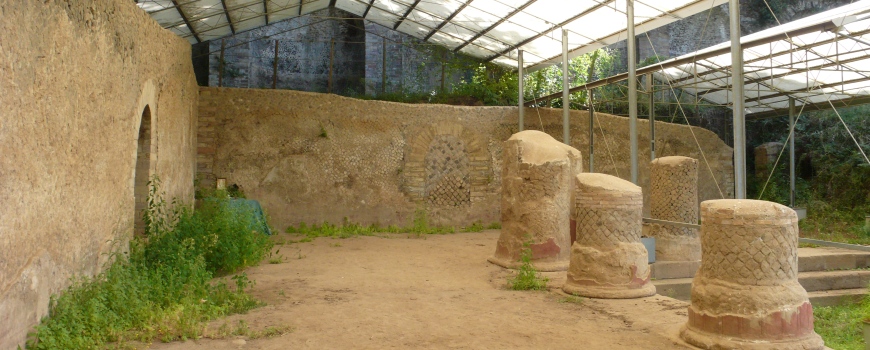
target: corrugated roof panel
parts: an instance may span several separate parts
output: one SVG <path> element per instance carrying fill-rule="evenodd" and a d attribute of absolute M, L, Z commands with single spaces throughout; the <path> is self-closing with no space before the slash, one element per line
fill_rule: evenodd
<path fill-rule="evenodd" d="M 437 16 L 442 19 L 446 18 L 454 12 L 463 5 L 464 1 L 450 0 L 445 0 L 441 1 L 422 1 L 418 3 L 416 8 L 424 12 Z"/>
<path fill-rule="evenodd" d="M 604 41 L 614 41 L 625 29 L 624 0 L 464 0 L 418 1 L 414 10 L 408 12 L 415 0 L 374 0 L 373 5 L 366 16 L 368 20 L 392 28 L 407 12 L 407 18 L 397 29 L 420 38 L 425 38 L 435 28 L 442 27 L 437 40 L 430 38 L 433 42 L 450 44 L 454 47 L 484 46 L 466 50 L 477 57 L 495 59 L 501 51 L 509 57 L 496 59 L 499 64 L 515 63 L 515 45 L 526 42 L 525 48 L 530 52 L 525 63 L 533 69 L 542 64 L 550 64 L 561 51 L 561 46 L 545 35 L 560 23 L 564 23 L 565 27 L 582 35 L 571 41 L 572 56 L 605 45 Z M 230 21 L 237 32 L 251 29 L 267 24 L 261 3 L 267 4 L 270 23 L 294 17 L 300 14 L 299 0 L 225 0 L 228 14 L 221 15 L 225 10 L 220 0 L 187 0 L 181 7 L 190 20 L 193 31 L 212 39 L 219 35 L 229 35 Z M 677 17 L 702 11 L 726 0 L 670 0 L 666 2 L 637 2 L 635 9 L 637 21 L 656 22 L 637 29 L 639 33 L 673 21 Z M 185 26 L 179 13 L 173 13 L 171 0 L 140 0 L 139 5 L 165 28 Z M 336 0 L 336 7 L 360 16 L 369 8 L 370 0 Z M 304 0 L 300 13 L 305 14 L 328 7 L 330 0 Z M 457 43 L 457 39 L 467 41 L 477 36 L 474 43 Z M 581 16 L 592 7 L 602 7 Z M 449 24 L 443 22 L 455 13 Z M 673 16 L 665 12 L 676 8 Z M 185 30 L 174 30 L 179 34 Z"/>
<path fill-rule="evenodd" d="M 407 19 L 401 23 L 398 29 L 405 33 L 417 38 L 421 39 L 427 35 L 431 31 L 431 27 L 426 27 L 414 21 L 408 20 Z"/>

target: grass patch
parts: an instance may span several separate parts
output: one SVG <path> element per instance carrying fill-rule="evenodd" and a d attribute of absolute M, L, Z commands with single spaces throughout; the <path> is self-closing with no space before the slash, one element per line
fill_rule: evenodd
<path fill-rule="evenodd" d="M 225 315 L 244 312 L 261 305 L 244 291 L 254 285 L 244 273 L 232 277 L 234 288 L 223 282 L 212 283 L 213 276 L 230 274 L 263 260 L 272 245 L 263 233 L 252 231 L 250 227 L 258 227 L 254 214 L 230 206 L 224 196 L 209 201 L 195 212 L 182 205 L 167 206 L 159 191 L 159 182 L 155 177 L 152 181 L 146 213 L 147 235 L 132 240 L 129 254 L 115 256 L 115 262 L 102 273 L 92 278 L 79 278 L 74 280 L 71 287 L 59 296 L 52 296 L 49 314 L 33 331 L 27 343 L 28 349 L 90 349 L 107 347 L 107 343 L 122 343 L 132 340 L 147 342 L 201 338 L 204 328 L 204 322 Z"/>
<path fill-rule="evenodd" d="M 485 228 L 485 227 L 480 221 L 476 221 L 471 225 L 469 226 L 464 228 L 463 231 L 468 232 L 482 232 Z"/>
<path fill-rule="evenodd" d="M 800 237 L 853 244 L 870 245 L 870 229 L 865 227 L 865 216 L 870 214 L 870 207 L 864 206 L 848 209 L 837 209 L 821 201 L 811 201 L 807 209 L 807 218 L 800 221 Z"/>
<path fill-rule="evenodd" d="M 501 223 L 499 222 L 494 222 L 487 226 L 487 229 L 501 229 Z"/>
<path fill-rule="evenodd" d="M 824 307 L 818 307 L 814 308 L 814 326 L 815 330 L 823 339 L 827 347 L 839 350 L 862 350 L 866 347 L 864 345 L 862 320 L 865 316 L 865 311 L 867 302 L 865 300 L 864 304 Z"/>
<path fill-rule="evenodd" d="M 532 253 L 530 246 L 531 242 L 527 240 L 523 245 L 523 249 L 521 252 L 520 262 L 522 263 L 515 277 L 511 278 L 508 282 L 510 289 L 515 290 L 545 290 L 548 280 L 546 277 L 541 277 L 539 272 L 531 265 Z"/>
<path fill-rule="evenodd" d="M 403 227 L 399 227 L 394 225 L 386 226 L 382 226 L 376 223 L 368 226 L 350 222 L 346 217 L 341 225 L 336 225 L 325 222 L 321 224 L 314 224 L 310 226 L 303 222 L 296 226 L 290 226 L 284 231 L 287 233 L 303 236 L 305 237 L 297 241 L 286 241 L 289 243 L 300 243 L 311 242 L 313 238 L 322 237 L 330 237 L 343 239 L 358 236 L 374 236 L 379 233 L 407 233 L 417 235 L 442 234 L 449 234 L 457 232 L 453 227 L 439 225 L 435 226 L 430 225 L 428 219 L 426 212 L 422 210 L 417 210 L 410 224 Z M 482 225 L 480 227 L 482 231 Z"/>

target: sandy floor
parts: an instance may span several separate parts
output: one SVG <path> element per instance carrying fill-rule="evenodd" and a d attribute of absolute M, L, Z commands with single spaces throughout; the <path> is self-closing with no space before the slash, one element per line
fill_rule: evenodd
<path fill-rule="evenodd" d="M 276 246 L 286 261 L 279 264 L 265 263 L 246 272 L 256 283 L 252 293 L 268 305 L 243 315 L 237 315 L 213 322 L 209 328 L 213 330 L 226 322 L 233 326 L 243 319 L 253 331 L 272 326 L 291 326 L 292 332 L 272 338 L 246 339 L 235 337 L 171 343 L 154 343 L 151 349 L 368 349 L 405 348 L 448 349 L 676 349 L 688 347 L 677 338 L 678 329 L 686 320 L 686 303 L 661 296 L 631 300 L 585 300 L 580 304 L 566 302 L 558 288 L 564 280 L 564 273 L 549 273 L 551 292 L 524 292 L 508 290 L 504 287 L 512 272 L 485 262 L 493 251 L 499 231 L 491 231 L 411 238 L 405 235 L 343 239 L 320 238 L 310 243 Z"/>

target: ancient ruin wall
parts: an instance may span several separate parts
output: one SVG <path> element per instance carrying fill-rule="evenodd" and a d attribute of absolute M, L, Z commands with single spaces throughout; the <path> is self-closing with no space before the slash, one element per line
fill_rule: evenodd
<path fill-rule="evenodd" d="M 282 230 L 291 224 L 328 221 L 338 223 L 345 217 L 354 222 L 404 225 L 409 223 L 416 210 L 425 208 L 434 222 L 460 226 L 479 220 L 486 223 L 499 221 L 502 156 L 502 143 L 517 131 L 517 107 L 470 107 L 366 101 L 325 94 L 290 91 L 202 88 L 200 95 L 200 138 L 199 173 L 205 180 L 219 176 L 242 186 L 248 197 L 260 200 L 266 209 L 275 228 Z M 630 174 L 628 119 L 599 113 L 596 118 L 595 138 L 596 142 L 595 171 L 627 178 Z M 699 160 L 699 195 L 701 200 L 722 198 L 711 174 L 715 175 L 725 197 L 732 197 L 732 150 L 712 133 L 701 128 L 692 128 L 710 165 L 709 170 L 703 160 Z M 657 122 L 657 156 L 680 155 L 703 159 L 687 126 Z M 558 140 L 562 138 L 561 110 L 529 108 L 526 112 L 527 129 L 543 130 Z M 588 170 L 588 111 L 572 111 L 571 145 L 582 153 L 584 171 Z M 640 158 L 648 157 L 649 145 L 647 133 L 639 136 Z M 640 162 L 641 187 L 648 189 L 648 163 Z M 638 120 L 638 130 L 648 130 L 647 121 Z"/>
<path fill-rule="evenodd" d="M 192 202 L 195 153 L 197 88 L 190 61 L 190 43 L 163 29 L 130 0 L 58 1 L 0 1 L 0 107 L 0 267 L 0 349 L 10 349 L 21 343 L 32 326 L 47 312 L 50 294 L 60 292 L 74 275 L 92 275 L 100 271 L 113 249 L 125 246 L 133 231 L 134 205 L 134 174 L 140 118 L 147 105 L 151 114 L 150 172 L 160 174 L 168 196 Z"/>

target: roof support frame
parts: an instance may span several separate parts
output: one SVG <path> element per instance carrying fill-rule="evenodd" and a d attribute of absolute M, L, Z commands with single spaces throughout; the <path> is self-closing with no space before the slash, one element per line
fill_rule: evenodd
<path fill-rule="evenodd" d="M 425 29 L 432 30 L 433 28 L 425 24 L 407 18 L 405 19 L 416 24 Z M 487 51 L 495 53 L 494 49 L 487 48 L 487 47 L 475 44 L 478 47 Z M 372 4 L 371 6 L 372 8 L 386 12 L 390 12 L 387 10 L 379 7 Z M 449 33 L 444 34 L 456 39 L 461 40 L 461 39 Z M 362 0 L 348 0 L 350 1 L 354 1 L 365 4 Z M 530 1 L 536 1 L 532 0 Z"/>
<path fill-rule="evenodd" d="M 196 30 L 191 24 L 183 10 L 178 4 L 177 0 L 170 0 L 181 17 L 184 23 L 187 27 L 192 35 L 196 39 L 197 43 L 201 43 L 202 41 L 199 36 Z"/>
<path fill-rule="evenodd" d="M 188 17 L 188 21 L 194 22 L 213 17 L 222 15 L 223 11 L 214 12 L 206 13 L 195 16 Z M 227 11 L 233 11 L 259 5 L 256 3 L 249 2 L 241 4 L 232 6 L 227 6 Z M 184 21 L 164 26 L 165 29 L 169 29 L 177 27 L 185 24 Z M 278 10 L 280 11 L 296 7 L 299 5 L 293 5 L 291 6 L 284 7 Z M 254 16 L 248 17 L 244 20 L 247 20 L 263 16 L 263 14 Z M 224 26 L 216 26 L 209 30 L 217 28 L 221 28 Z M 237 21 L 235 24 L 241 21 Z"/>
<path fill-rule="evenodd" d="M 485 62 L 489 62 L 501 56 L 543 36 L 578 19 L 600 8 L 615 2 L 615 0 L 605 0 L 579 14 L 575 15 L 560 23 L 556 24 L 545 30 L 510 47 L 502 51 L 498 54 L 484 59 Z"/>
<path fill-rule="evenodd" d="M 662 69 L 675 67 L 686 64 L 695 63 L 699 60 L 705 59 L 729 53 L 731 47 L 722 47 L 692 56 L 672 59 L 638 69 L 636 74 L 641 75 L 658 71 Z M 747 42 L 741 44 L 742 47 L 752 47 L 780 40 L 784 40 L 792 36 L 797 36 L 818 31 L 826 31 L 837 26 L 831 22 L 824 22 L 816 25 L 798 29 L 793 31 L 770 36 Z M 571 93 L 583 90 L 595 88 L 627 79 L 627 73 L 623 73 L 574 87 L 570 91 Z M 540 97 L 539 100 L 558 98 L 561 94 L 561 91 L 546 96 Z M 528 106 L 533 102 L 527 102 Z"/>
<path fill-rule="evenodd" d="M 365 11 L 362 16 L 364 20 L 366 18 L 375 1 L 376 0 L 371 0 L 368 5 Z"/>
<path fill-rule="evenodd" d="M 414 0 L 413 4 L 410 5 L 408 9 L 399 19 L 393 27 L 393 30 L 397 30 L 398 28 L 403 22 L 411 12 L 413 12 L 416 7 L 420 2 L 422 0 Z M 333 4 L 336 0 L 330 0 Z"/>
<path fill-rule="evenodd" d="M 263 0 L 263 10 L 265 18 L 266 25 L 269 25 L 270 21 L 269 20 L 268 1 L 269 0 Z M 300 9 L 301 7 L 302 2 L 300 0 Z"/>
<path fill-rule="evenodd" d="M 242 18 L 234 22 L 236 24 L 258 18 L 262 17 L 264 16 L 260 14 Z M 212 31 L 226 27 L 229 24 L 224 24 L 212 27 L 199 33 L 200 34 L 206 33 Z M 294 4 L 289 6 L 288 6 L 277 9 L 273 12 L 277 12 L 295 8 L 300 5 Z M 182 38 L 186 38 L 190 37 L 190 35 L 181 35 Z M 246 5 L 241 7 L 247 7 Z"/>
<path fill-rule="evenodd" d="M 448 23 L 457 15 L 473 2 L 473 0 L 467 0 L 466 2 L 453 12 L 437 26 L 424 37 L 422 41 L 427 41 L 436 33 Z"/>
<path fill-rule="evenodd" d="M 236 31 L 235 27 L 230 16 L 230 13 L 228 9 L 226 4 L 226 0 L 221 0 L 221 4 L 225 14 L 227 22 L 228 22 L 232 35 L 235 35 Z"/>
<path fill-rule="evenodd" d="M 503 23 L 518 13 L 522 11 L 536 2 L 538 0 L 529 0 L 524 4 L 508 14 L 495 23 L 491 25 L 482 31 L 481 31 L 468 40 L 456 47 L 453 51 L 457 52 L 474 41 L 486 34 L 499 25 Z"/>

